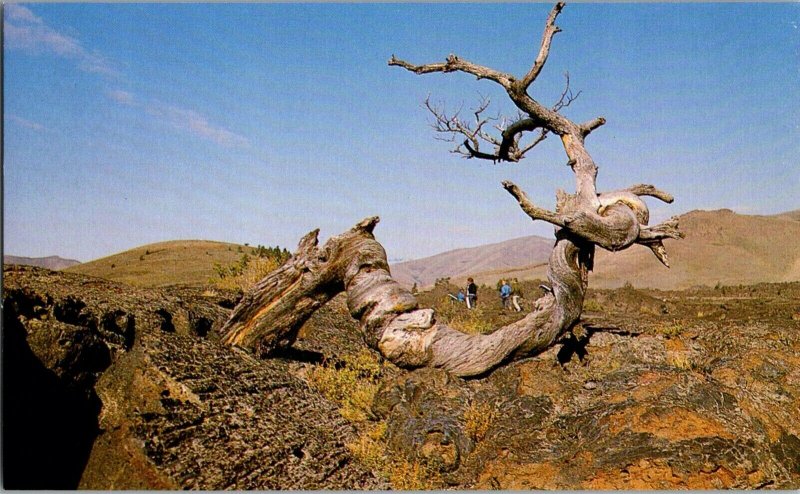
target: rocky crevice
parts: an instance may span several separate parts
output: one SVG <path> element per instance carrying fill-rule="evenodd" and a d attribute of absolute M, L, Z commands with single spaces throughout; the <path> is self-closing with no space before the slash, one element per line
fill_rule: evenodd
<path fill-rule="evenodd" d="M 445 487 L 492 489 L 623 489 L 796 488 L 800 485 L 800 358 L 800 322 L 791 318 L 800 305 L 800 284 L 758 288 L 764 297 L 740 298 L 735 290 L 722 302 L 719 293 L 641 293 L 630 288 L 597 295 L 605 300 L 603 310 L 543 354 L 504 366 L 479 379 L 462 380 L 437 369 L 386 372 L 372 407 L 376 419 L 386 423 L 385 441 L 391 454 L 434 470 Z M 218 332 L 229 312 L 223 307 L 226 297 L 189 290 L 144 290 L 90 278 L 32 268 L 4 268 L 3 318 L 4 448 L 4 476 L 6 488 L 167 489 L 382 489 L 390 486 L 358 461 L 346 447 L 364 433 L 342 418 L 339 409 L 301 380 L 309 368 L 357 353 L 364 344 L 343 300 L 334 299 L 300 330 L 295 350 L 266 360 L 220 345 Z M 486 418 L 485 428 L 475 433 L 475 419 Z"/>

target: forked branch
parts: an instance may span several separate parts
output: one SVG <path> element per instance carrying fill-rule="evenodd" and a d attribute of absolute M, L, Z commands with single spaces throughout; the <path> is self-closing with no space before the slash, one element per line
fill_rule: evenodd
<path fill-rule="evenodd" d="M 566 89 L 557 103 L 551 108 L 544 107 L 527 93 L 528 88 L 540 73 L 548 58 L 553 36 L 561 30 L 554 24 L 565 4 L 559 1 L 552 9 L 547 19 L 538 55 L 528 72 L 520 80 L 509 74 L 464 60 L 455 55 L 451 54 L 444 63 L 416 65 L 392 56 L 388 63 L 391 66 L 398 66 L 417 74 L 427 74 L 437 72 L 446 73 L 458 71 L 474 75 L 480 79 L 493 80 L 505 89 L 510 99 L 524 115 L 516 124 L 502 130 L 502 138 L 494 153 L 487 153 L 481 150 L 475 136 L 465 135 L 466 139 L 463 143 L 467 157 L 498 161 L 518 161 L 530 150 L 545 139 L 550 132 L 569 138 L 563 145 L 578 178 L 578 194 L 585 198 L 590 198 L 594 192 L 593 184 L 596 168 L 583 147 L 583 139 L 594 130 L 606 122 L 601 116 L 578 126 L 558 113 L 578 96 L 570 91 L 568 75 Z M 520 146 L 521 134 L 540 129 L 539 136 L 527 146 Z"/>
<path fill-rule="evenodd" d="M 403 60 L 397 59 L 393 54 L 387 65 L 394 66 L 399 66 L 417 74 L 425 74 L 437 72 L 445 73 L 458 71 L 473 75 L 478 79 L 489 79 L 497 83 L 506 88 L 510 87 L 514 76 L 480 65 L 464 60 L 453 54 L 450 54 L 444 63 L 436 63 L 421 65 L 413 65 Z"/>
<path fill-rule="evenodd" d="M 535 205 L 520 187 L 506 180 L 503 185 L 532 219 L 546 221 L 558 227 L 556 242 L 548 264 L 549 288 L 526 317 L 489 334 L 467 335 L 436 321 L 433 309 L 419 309 L 416 298 L 391 277 L 385 251 L 371 234 L 378 217 L 365 219 L 349 231 L 331 238 L 321 249 L 317 244 L 317 230 L 303 238 L 297 252 L 287 263 L 260 282 L 237 306 L 223 329 L 225 344 L 248 347 L 265 354 L 292 343 L 309 315 L 336 294 L 345 291 L 350 315 L 359 320 L 365 342 L 393 363 L 405 367 L 431 366 L 443 368 L 459 376 L 477 376 L 507 361 L 531 355 L 550 347 L 580 319 L 596 244 L 611 251 L 623 249 L 637 242 L 650 248 L 662 263 L 669 265 L 662 240 L 681 237 L 676 218 L 650 228 L 649 211 L 641 196 L 652 196 L 669 203 L 673 196 L 652 186 L 641 184 L 621 190 L 597 194 L 596 184 L 597 167 L 584 145 L 585 137 L 606 122 L 602 116 L 578 125 L 558 112 L 578 97 L 567 88 L 553 108 L 544 107 L 526 92 L 547 61 L 553 36 L 560 31 L 554 22 L 564 6 L 560 1 L 549 13 L 537 59 L 522 79 L 450 55 L 445 62 L 416 66 L 392 56 L 388 64 L 419 74 L 460 71 L 500 83 L 521 113 L 512 123 L 499 125 L 499 139 L 486 132 L 488 100 L 481 103 L 474 112 L 475 123 L 460 120 L 458 112 L 450 117 L 426 101 L 426 105 L 436 118 L 434 126 L 438 133 L 463 136 L 467 156 L 498 161 L 516 161 L 551 132 L 559 136 L 576 180 L 575 195 L 558 191 L 556 212 Z M 540 136 L 527 146 L 520 145 L 522 134 L 538 130 Z M 495 145 L 495 153 L 485 153 L 478 148 L 481 141 Z"/>
<path fill-rule="evenodd" d="M 384 248 L 374 239 L 371 232 L 378 219 L 374 217 L 363 221 L 347 232 L 331 238 L 321 248 L 316 245 L 317 230 L 308 234 L 290 260 L 259 283 L 237 306 L 222 330 L 224 344 L 254 349 L 259 355 L 269 355 L 292 343 L 311 313 L 338 293 L 346 291 L 349 314 L 359 320 L 365 343 L 398 366 L 410 368 L 424 366 L 443 368 L 458 376 L 480 375 L 510 359 L 519 359 L 546 349 L 578 320 L 586 286 L 585 252 L 567 240 L 559 240 L 554 248 L 549 266 L 550 290 L 535 302 L 533 311 L 522 319 L 488 334 L 467 335 L 437 321 L 433 309 L 419 309 L 415 296 L 391 278 Z"/>
<path fill-rule="evenodd" d="M 549 55 L 552 39 L 555 34 L 562 31 L 555 24 L 556 19 L 565 5 L 565 2 L 558 2 L 553 8 L 547 18 L 539 51 L 534 63 L 531 68 L 521 81 L 522 88 L 526 90 L 539 75 L 546 62 Z"/>

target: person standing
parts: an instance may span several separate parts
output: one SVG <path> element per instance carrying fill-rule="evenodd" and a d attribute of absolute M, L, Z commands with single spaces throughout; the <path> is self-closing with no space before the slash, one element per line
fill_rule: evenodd
<path fill-rule="evenodd" d="M 474 282 L 474 279 L 470 276 L 467 281 L 468 281 L 467 289 L 467 308 L 475 308 L 477 303 L 477 286 Z"/>
<path fill-rule="evenodd" d="M 501 282 L 500 293 L 502 305 L 504 310 L 511 308 L 511 296 L 512 290 L 510 286 L 507 281 L 503 280 Z"/>

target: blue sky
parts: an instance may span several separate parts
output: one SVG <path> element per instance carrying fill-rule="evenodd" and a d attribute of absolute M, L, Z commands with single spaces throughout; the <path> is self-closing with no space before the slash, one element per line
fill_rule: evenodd
<path fill-rule="evenodd" d="M 558 140 L 550 138 L 520 163 L 495 165 L 450 154 L 451 145 L 434 139 L 422 101 L 428 96 L 450 108 L 470 108 L 482 95 L 492 98 L 493 111 L 512 112 L 494 84 L 461 74 L 417 76 L 386 63 L 392 54 L 414 63 L 442 61 L 449 53 L 517 75 L 525 74 L 536 54 L 550 4 L 286 4 L 6 4 L 4 12 L 4 253 L 27 256 L 56 255 L 86 261 L 152 242 L 177 239 L 203 239 L 293 247 L 304 233 L 319 226 L 322 238 L 342 232 L 367 215 L 382 216 L 376 233 L 391 259 L 422 257 L 446 250 L 534 234 L 551 236 L 552 227 L 531 222 L 499 184 L 504 179 L 514 180 L 538 203 L 552 208 L 556 188 L 573 189 L 573 178 Z M 562 91 L 565 71 L 581 97 L 563 112 L 577 122 L 603 115 L 609 122 L 587 138 L 587 147 L 599 166 L 598 188 L 602 191 L 650 182 L 676 195 L 673 205 L 650 202 L 656 220 L 696 209 L 730 208 L 745 214 L 771 214 L 800 208 L 800 30 L 800 4 L 578 4 L 564 8 L 547 66 L 530 91 L 542 103 L 551 105 Z"/>

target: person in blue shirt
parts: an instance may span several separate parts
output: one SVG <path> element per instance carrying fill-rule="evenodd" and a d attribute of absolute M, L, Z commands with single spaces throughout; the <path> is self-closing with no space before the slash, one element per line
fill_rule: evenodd
<path fill-rule="evenodd" d="M 503 309 L 511 309 L 511 296 L 512 290 L 510 286 L 507 281 L 503 280 L 501 282 L 500 293 Z"/>

